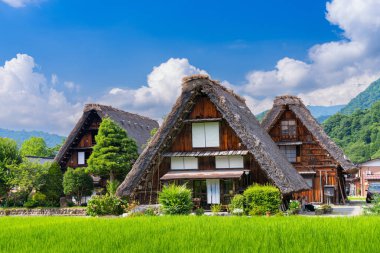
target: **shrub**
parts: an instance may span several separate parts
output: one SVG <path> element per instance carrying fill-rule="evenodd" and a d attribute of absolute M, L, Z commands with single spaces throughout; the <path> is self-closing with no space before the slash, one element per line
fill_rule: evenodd
<path fill-rule="evenodd" d="M 288 212 L 288 214 L 292 215 L 295 214 L 299 214 L 301 206 L 300 202 L 296 200 L 290 200 Z"/>
<path fill-rule="evenodd" d="M 214 215 L 220 212 L 221 210 L 221 205 L 219 204 L 213 204 L 215 205 L 211 205 L 211 210 Z"/>
<path fill-rule="evenodd" d="M 144 211 L 144 215 L 147 216 L 156 216 L 157 214 L 154 208 L 148 208 Z"/>
<path fill-rule="evenodd" d="M 159 203 L 162 205 L 164 214 L 174 215 L 178 215 L 189 214 L 191 211 L 193 206 L 192 199 L 192 194 L 191 190 L 186 188 L 184 185 L 178 186 L 172 184 L 168 186 L 164 186 L 162 191 L 159 195 Z"/>
<path fill-rule="evenodd" d="M 242 216 L 244 214 L 244 210 L 239 208 L 236 208 L 231 211 L 231 212 L 233 215 Z"/>
<path fill-rule="evenodd" d="M 133 201 L 127 204 L 127 206 L 126 211 L 129 212 L 136 208 L 139 204 L 136 200 L 133 200 Z"/>
<path fill-rule="evenodd" d="M 266 207 L 264 206 L 257 206 L 253 207 L 250 211 L 249 209 L 249 215 L 254 216 L 261 215 L 259 216 L 264 215 L 266 215 L 264 214 L 268 211 Z"/>
<path fill-rule="evenodd" d="M 281 203 L 281 196 L 280 192 L 276 187 L 268 185 L 253 185 L 246 189 L 243 194 L 245 198 L 246 207 L 249 214 L 252 215 L 260 215 L 264 214 L 268 211 L 273 214 L 277 213 L 279 211 L 279 207 Z"/>
<path fill-rule="evenodd" d="M 36 192 L 30 197 L 29 197 L 28 201 L 24 203 L 24 207 L 31 208 L 41 206 L 45 206 L 46 202 L 46 195 L 42 193 L 38 192 Z"/>
<path fill-rule="evenodd" d="M 107 195 L 98 195 L 92 196 L 92 198 L 88 201 L 86 211 L 87 214 L 91 216 L 112 215 L 119 215 L 123 213 L 125 207 L 123 201 L 117 197 L 113 195 L 105 194 Z"/>
<path fill-rule="evenodd" d="M 368 206 L 364 208 L 364 214 L 367 215 L 380 215 L 380 194 L 374 194 L 373 196 L 373 200 L 371 201 L 373 205 L 372 206 Z"/>
<path fill-rule="evenodd" d="M 289 209 L 299 209 L 300 207 L 300 202 L 296 200 L 290 200 L 289 207 Z"/>
<path fill-rule="evenodd" d="M 229 206 L 229 209 L 231 213 L 236 209 L 244 210 L 245 203 L 245 199 L 243 195 L 239 194 L 238 194 L 233 197 Z"/>
<path fill-rule="evenodd" d="M 7 197 L 7 198 L 2 204 L 3 207 L 22 207 L 27 200 L 28 198 L 29 193 L 25 191 L 18 191 L 16 192 L 10 192 Z"/>
<path fill-rule="evenodd" d="M 332 213 L 332 207 L 330 205 L 326 204 L 323 205 L 322 206 L 321 204 L 320 209 L 322 209 L 324 213 Z"/>
<path fill-rule="evenodd" d="M 204 213 L 205 212 L 203 208 L 199 208 L 195 209 L 195 215 L 198 216 L 202 216 Z"/>

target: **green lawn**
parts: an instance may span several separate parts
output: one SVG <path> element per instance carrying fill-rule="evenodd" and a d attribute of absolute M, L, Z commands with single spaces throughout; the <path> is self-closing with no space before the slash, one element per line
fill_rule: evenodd
<path fill-rule="evenodd" d="M 380 217 L 350 217 L 337 218 L 315 217 L 211 217 L 190 217 L 151 217 L 115 218 L 59 217 L 0 217 L 0 252 L 7 252 L 152 252 L 294 252 L 378 252 L 380 240 Z"/>

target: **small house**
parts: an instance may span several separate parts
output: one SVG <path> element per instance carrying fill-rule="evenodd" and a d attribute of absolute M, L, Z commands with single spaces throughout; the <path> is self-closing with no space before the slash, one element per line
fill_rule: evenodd
<path fill-rule="evenodd" d="M 344 154 L 334 141 L 330 139 L 323 129 L 303 103 L 300 98 L 293 96 L 280 96 L 275 98 L 272 109 L 267 113 L 262 122 L 262 126 L 269 134 L 278 147 L 280 151 L 306 181 L 308 185 L 311 189 L 298 194 L 298 196 L 305 196 L 309 202 L 330 203 L 344 203 L 346 198 L 346 189 L 345 174 L 356 173 L 356 167 Z"/>
<path fill-rule="evenodd" d="M 88 104 L 84 106 L 83 114 L 69 135 L 61 148 L 55 158 L 55 161 L 59 163 L 63 171 L 68 167 L 74 168 L 87 166 L 87 160 L 90 156 L 92 151 L 92 147 L 96 144 L 95 137 L 98 133 L 98 129 L 103 118 L 108 117 L 118 124 L 127 132 L 128 136 L 134 139 L 137 143 L 139 154 L 151 136 L 150 133 L 154 128 L 160 127 L 156 121 L 149 118 L 123 111 L 109 106 L 97 104 Z"/>
<path fill-rule="evenodd" d="M 206 208 L 213 204 L 228 204 L 233 196 L 238 193 L 242 193 L 247 187 L 255 183 L 275 185 L 285 197 L 308 188 L 307 184 L 281 153 L 266 131 L 262 128 L 242 98 L 207 76 L 201 75 L 196 75 L 185 78 L 182 85 L 182 93 L 156 134 L 137 160 L 116 193 L 120 196 L 128 196 L 142 204 L 156 203 L 158 194 L 164 185 L 173 183 L 187 186 L 192 190 L 194 202 Z"/>

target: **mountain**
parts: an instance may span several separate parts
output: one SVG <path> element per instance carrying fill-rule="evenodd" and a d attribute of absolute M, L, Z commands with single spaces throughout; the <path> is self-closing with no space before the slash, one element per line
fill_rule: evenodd
<path fill-rule="evenodd" d="M 369 85 L 364 91 L 360 93 L 348 103 L 345 107 L 340 110 L 340 113 L 345 114 L 350 114 L 354 112 L 357 109 L 363 110 L 371 107 L 371 105 L 380 100 L 380 78 Z"/>
<path fill-rule="evenodd" d="M 319 123 L 321 123 L 331 116 L 338 112 L 343 108 L 346 106 L 344 105 L 334 105 L 332 106 L 307 106 L 307 107 L 310 111 L 312 115 L 316 118 Z M 256 115 L 256 118 L 260 121 L 263 119 L 268 110 Z"/>
<path fill-rule="evenodd" d="M 344 114 L 338 113 L 332 116 L 323 123 L 324 131 L 344 150 L 346 155 L 354 162 L 359 163 L 366 161 L 370 159 L 380 158 L 380 101 L 374 103 L 370 108 L 362 110 L 356 110 L 350 114 Z"/>
<path fill-rule="evenodd" d="M 26 130 L 19 131 L 4 129 L 0 129 L 0 137 L 5 137 L 13 139 L 20 145 L 27 139 L 34 136 L 36 137 L 40 137 L 44 138 L 45 142 L 46 142 L 47 146 L 52 147 L 56 146 L 57 144 L 61 144 L 65 137 L 40 131 L 24 131 Z"/>

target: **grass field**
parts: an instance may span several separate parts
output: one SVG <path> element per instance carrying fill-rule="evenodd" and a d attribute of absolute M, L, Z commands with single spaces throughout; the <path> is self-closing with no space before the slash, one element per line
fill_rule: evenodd
<path fill-rule="evenodd" d="M 7 252 L 215 252 L 350 252 L 378 252 L 380 240 L 380 218 L 374 217 L 329 218 L 323 217 L 219 217 L 145 217 L 123 218 L 43 217 L 1 217 L 0 222 L 0 252 Z"/>

